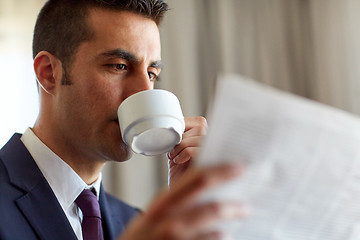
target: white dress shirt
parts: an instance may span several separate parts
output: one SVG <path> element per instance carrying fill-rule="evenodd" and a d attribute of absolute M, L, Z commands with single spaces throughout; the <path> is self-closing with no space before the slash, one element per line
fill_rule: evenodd
<path fill-rule="evenodd" d="M 81 227 L 82 213 L 81 211 L 74 202 L 76 199 L 84 189 L 94 188 L 98 198 L 99 196 L 100 185 L 102 177 L 101 173 L 96 181 L 91 185 L 87 185 L 75 171 L 64 161 L 46 146 L 34 133 L 29 127 L 23 135 L 21 139 L 35 161 L 45 178 L 49 184 L 69 221 L 78 239 L 83 240 Z"/>

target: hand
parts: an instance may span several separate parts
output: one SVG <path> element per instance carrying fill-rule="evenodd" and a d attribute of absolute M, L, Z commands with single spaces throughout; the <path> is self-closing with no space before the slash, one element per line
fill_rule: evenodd
<path fill-rule="evenodd" d="M 219 239 L 223 236 L 221 233 L 214 230 L 211 225 L 220 220 L 227 220 L 237 218 L 244 218 L 247 214 L 247 210 L 242 204 L 238 202 L 216 203 L 212 202 L 208 203 L 199 203 L 198 199 L 205 191 L 234 178 L 240 175 L 243 171 L 242 167 L 235 165 L 223 165 L 221 166 L 212 167 L 201 169 L 189 169 L 182 178 L 182 181 L 177 182 L 170 191 L 166 191 L 159 195 L 146 211 L 130 223 L 125 233 L 120 240 L 155 240 L 164 239 L 168 240 Z"/>
<path fill-rule="evenodd" d="M 182 141 L 171 150 L 167 155 L 168 159 L 169 173 L 169 187 L 171 188 L 172 186 L 185 171 L 187 170 L 193 159 L 195 159 L 199 150 L 201 141 L 207 130 L 207 120 L 203 117 L 189 117 L 185 119 L 185 131 L 182 137 Z"/>

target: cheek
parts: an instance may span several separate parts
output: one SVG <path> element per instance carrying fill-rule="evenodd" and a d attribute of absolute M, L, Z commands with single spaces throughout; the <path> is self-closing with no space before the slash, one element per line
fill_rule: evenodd
<path fill-rule="evenodd" d="M 88 104 L 88 108 L 89 114 L 96 114 L 100 118 L 107 118 L 116 119 L 117 115 L 117 109 L 120 104 L 122 97 L 123 89 L 119 82 L 114 80 L 104 78 L 100 81 L 98 81 L 94 84 L 87 86 L 86 90 L 83 94 L 84 104 Z"/>
<path fill-rule="evenodd" d="M 99 70 L 94 68 L 92 72 L 88 71 L 86 75 L 85 74 L 79 75 L 82 78 L 74 79 L 72 87 L 74 91 L 71 97 L 70 96 L 75 111 L 81 113 L 85 118 L 94 119 L 91 121 L 103 121 L 109 118 L 116 119 L 117 108 L 122 100 L 123 90 L 124 88 L 122 79 L 118 79 L 108 76 Z"/>

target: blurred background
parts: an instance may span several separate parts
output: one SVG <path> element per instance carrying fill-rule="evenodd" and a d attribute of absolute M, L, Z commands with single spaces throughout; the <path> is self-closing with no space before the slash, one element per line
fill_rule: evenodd
<path fill-rule="evenodd" d="M 355 0 L 167 0 L 171 8 L 161 26 L 162 42 L 162 54 L 165 68 L 156 87 L 172 91 L 179 97 L 185 116 L 206 115 L 207 106 L 212 98 L 216 77 L 219 72 L 237 73 L 283 90 L 328 104 L 356 114 L 360 114 L 360 30 L 358 26 L 360 19 L 360 1 Z M 38 99 L 34 74 L 32 68 L 31 46 L 32 32 L 37 14 L 45 0 L 0 0 L 0 146 L 6 143 L 14 132 L 23 132 L 28 126 L 32 126 L 38 113 Z M 164 156 L 150 157 L 135 156 L 126 163 L 108 164 L 103 172 L 105 188 L 113 194 L 136 206 L 144 208 L 159 190 L 167 187 L 167 161 Z"/>

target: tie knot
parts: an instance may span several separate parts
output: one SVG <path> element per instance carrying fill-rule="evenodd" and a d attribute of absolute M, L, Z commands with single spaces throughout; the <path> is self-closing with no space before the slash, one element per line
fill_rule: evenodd
<path fill-rule="evenodd" d="M 82 192 L 75 201 L 75 202 L 79 207 L 83 213 L 84 217 L 96 217 L 101 218 L 99 203 L 96 196 L 91 190 L 87 189 L 86 189 L 82 191 Z"/>

